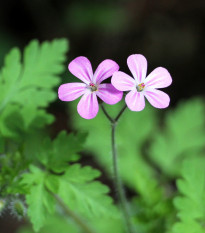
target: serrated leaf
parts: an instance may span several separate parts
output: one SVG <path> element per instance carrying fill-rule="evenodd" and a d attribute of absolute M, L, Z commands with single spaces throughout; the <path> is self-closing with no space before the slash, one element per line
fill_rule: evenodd
<path fill-rule="evenodd" d="M 50 217 L 46 220 L 45 224 L 40 231 L 40 233 L 78 233 L 82 233 L 82 232 L 76 224 L 70 219 L 66 217 L 62 216 L 58 216 L 54 215 L 55 216 L 48 216 Z M 34 231 L 28 227 L 24 225 L 22 229 L 21 227 L 18 231 L 18 233 L 34 233 Z"/>
<path fill-rule="evenodd" d="M 13 120 L 17 122 L 12 113 L 18 112 L 23 122 L 19 124 L 22 130 L 29 130 L 30 125 L 37 127 L 44 125 L 51 122 L 51 116 L 41 109 L 47 107 L 50 102 L 56 99 L 57 95 L 52 89 L 54 87 L 59 83 L 59 75 L 64 69 L 63 63 L 65 60 L 65 54 L 67 50 L 67 40 L 63 39 L 58 39 L 51 42 L 45 42 L 40 45 L 38 41 L 34 40 L 25 48 L 23 59 L 22 60 L 21 54 L 18 48 L 14 48 L 5 58 L 5 64 L 0 73 L 0 127 L 3 135 L 9 137 L 16 136 L 15 129 L 9 125 L 5 124 L 6 116 L 10 116 Z"/>
<path fill-rule="evenodd" d="M 78 154 L 83 148 L 84 144 L 87 134 L 81 133 L 75 134 L 75 135 L 71 133 L 67 135 L 66 131 L 61 131 L 53 142 L 53 147 L 52 152 L 49 159 L 49 166 L 58 172 L 64 170 L 65 164 L 66 166 L 68 162 L 73 162 L 78 160 L 79 159 L 79 155 Z"/>
<path fill-rule="evenodd" d="M 64 171 L 68 166 L 68 162 L 73 162 L 79 159 L 79 157 L 78 153 L 82 150 L 83 146 L 86 136 L 87 135 L 83 133 L 75 134 L 77 135 L 71 134 L 67 134 L 66 131 L 61 131 L 58 135 L 53 141 L 53 142 L 48 138 L 45 139 L 42 143 L 42 144 L 37 150 L 36 154 L 40 163 L 41 163 L 49 169 L 55 172 L 59 173 Z"/>
<path fill-rule="evenodd" d="M 87 134 L 83 133 L 79 133 L 75 135 L 71 133 L 69 134 L 66 133 L 66 131 L 61 131 L 58 135 L 56 139 L 55 139 L 53 143 L 54 153 L 58 153 L 62 155 L 60 156 L 64 156 L 65 153 L 66 155 L 66 151 L 69 151 L 70 154 L 74 154 L 82 150 L 83 144 L 85 141 Z"/>
<path fill-rule="evenodd" d="M 27 111 L 27 106 L 23 109 L 19 109 L 19 107 L 17 106 L 13 106 L 9 105 L 3 112 L 1 116 L 0 117 L 0 128 L 5 137 L 12 138 L 19 142 L 20 141 L 24 141 L 27 136 L 28 138 L 28 134 L 32 134 L 33 133 L 38 129 L 42 128 L 44 125 L 52 123 L 54 121 L 54 117 L 50 114 L 46 113 L 46 111 L 45 110 L 30 109 L 29 114 Z M 32 120 L 33 121 L 27 123 L 27 119 L 26 117 L 27 115 L 30 120 L 29 115 L 32 115 L 36 117 Z"/>
<path fill-rule="evenodd" d="M 23 175 L 23 179 L 22 179 L 21 183 L 27 185 L 25 186 L 29 186 L 41 183 L 44 178 L 45 175 L 44 174 L 41 169 L 40 169 L 37 167 L 33 165 L 30 165 L 29 167 L 30 173 L 26 173 Z"/>
<path fill-rule="evenodd" d="M 174 226 L 171 232 L 172 233 L 204 233 L 205 231 L 199 224 L 194 221 L 188 221 L 190 222 L 182 223 L 184 222 L 176 223 Z"/>
<path fill-rule="evenodd" d="M 23 175 L 22 184 L 26 185 L 28 192 L 26 195 L 26 200 L 28 207 L 28 215 L 33 225 L 34 230 L 37 231 L 45 224 L 48 214 L 53 214 L 55 210 L 55 200 L 54 198 L 46 188 L 45 184 L 47 176 L 45 172 L 41 171 L 40 169 L 35 166 L 31 165 L 30 168 L 30 173 L 25 174 Z"/>
<path fill-rule="evenodd" d="M 205 175 L 205 159 L 202 157 L 194 158 L 189 158 L 184 161 L 183 166 L 181 173 L 183 179 L 177 180 L 177 186 L 182 196 L 179 196 L 174 199 L 174 203 L 178 211 L 178 216 L 181 222 L 176 223 L 173 228 L 173 233 L 198 233 L 205 232 L 205 229 L 203 228 L 203 224 L 205 221 Z"/>
<path fill-rule="evenodd" d="M 104 185 L 97 181 L 93 180 L 100 175 L 99 171 L 95 170 L 90 167 L 84 167 L 82 168 L 77 164 L 71 166 L 67 169 L 66 173 L 59 178 L 59 189 L 58 194 L 62 199 L 69 207 L 72 210 L 78 211 L 78 212 L 87 217 L 108 215 L 111 216 L 115 216 L 116 212 L 116 208 L 112 205 L 112 200 L 107 194 L 109 191 L 108 187 Z"/>
<path fill-rule="evenodd" d="M 194 155 L 202 150 L 204 146 L 205 141 L 204 126 L 205 122 L 204 117 L 204 105 L 203 100 L 199 99 L 192 99 L 179 105 L 176 110 L 168 113 L 165 122 L 165 130 L 159 132 L 155 134 L 153 143 L 150 149 L 150 156 L 163 171 L 166 174 L 170 176 L 175 177 L 180 174 L 181 165 L 183 160 L 185 157 Z"/>
<path fill-rule="evenodd" d="M 43 203 L 42 201 L 44 198 L 45 194 L 45 190 L 43 184 L 43 183 L 38 184 L 38 185 L 31 187 L 30 192 L 30 194 L 26 195 L 26 201 L 28 205 L 28 215 L 33 225 L 35 231 L 39 231 L 39 230 L 44 224 L 46 219 L 47 211 L 46 213 L 46 208 Z"/>

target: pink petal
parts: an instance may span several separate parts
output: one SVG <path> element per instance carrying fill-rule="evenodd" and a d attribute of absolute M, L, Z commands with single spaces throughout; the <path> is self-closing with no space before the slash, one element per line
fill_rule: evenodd
<path fill-rule="evenodd" d="M 86 84 L 82 83 L 68 83 L 60 86 L 58 90 L 58 96 L 60 100 L 65 101 L 72 101 L 76 99 L 85 93 L 86 89 Z"/>
<path fill-rule="evenodd" d="M 112 86 L 114 85 L 105 83 L 104 84 L 100 84 L 98 88 L 98 91 L 96 93 L 97 96 L 102 99 L 105 103 L 110 104 L 110 105 L 115 104 L 121 100 L 123 95 L 123 92 L 119 91 Z"/>
<path fill-rule="evenodd" d="M 156 108 L 165 108 L 169 106 L 170 100 L 169 96 L 165 93 L 161 91 L 156 89 L 149 88 L 145 90 L 144 93 L 145 96 L 150 103 L 150 104 Z"/>
<path fill-rule="evenodd" d="M 134 79 L 125 73 L 120 71 L 116 72 L 115 72 L 112 77 L 111 81 L 114 87 L 119 90 L 122 91 L 127 91 L 131 90 L 136 87 L 135 81 Z"/>
<path fill-rule="evenodd" d="M 99 108 L 96 94 L 94 93 L 85 93 L 82 97 L 78 104 L 77 109 L 78 112 L 80 116 L 86 119 L 91 119 L 95 117 L 97 115 Z"/>
<path fill-rule="evenodd" d="M 93 80 L 91 80 L 95 83 L 99 84 L 104 80 L 112 76 L 114 72 L 118 71 L 119 69 L 119 67 L 117 63 L 112 60 L 108 59 L 100 63 L 96 70 L 94 74 Z"/>
<path fill-rule="evenodd" d="M 147 77 L 145 80 L 145 85 L 146 87 L 159 88 L 163 88 L 168 86 L 172 83 L 172 79 L 169 73 L 166 68 L 161 67 L 157 67 L 159 68 L 154 69 Z"/>
<path fill-rule="evenodd" d="M 146 58 L 142 55 L 138 54 L 136 54 L 128 57 L 127 62 L 128 66 L 134 77 L 137 82 L 137 84 L 139 84 L 143 82 L 146 76 L 147 70 L 147 62 Z"/>
<path fill-rule="evenodd" d="M 92 67 L 90 61 L 85 57 L 81 56 L 74 59 L 74 60 L 69 63 L 68 68 L 71 73 L 75 76 L 81 80 L 85 83 L 88 84 L 90 83 L 93 76 L 93 74 Z"/>
<path fill-rule="evenodd" d="M 134 91 L 130 91 L 127 95 L 126 94 L 125 101 L 129 109 L 133 111 L 139 111 L 143 110 L 145 106 L 145 102 L 144 95 L 143 96 L 142 92 L 137 92 L 136 90 L 132 90 Z"/>

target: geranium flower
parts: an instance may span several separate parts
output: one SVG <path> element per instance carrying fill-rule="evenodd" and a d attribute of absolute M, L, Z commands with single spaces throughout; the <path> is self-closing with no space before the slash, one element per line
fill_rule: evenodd
<path fill-rule="evenodd" d="M 144 56 L 139 54 L 135 54 L 128 57 L 127 62 L 129 68 L 134 78 L 121 71 L 115 72 L 111 80 L 111 82 L 115 88 L 121 91 L 131 91 L 125 96 L 125 101 L 129 109 L 133 111 L 140 111 L 144 109 L 145 105 L 145 96 L 150 103 L 150 104 L 156 108 L 165 108 L 169 106 L 170 100 L 169 96 L 165 93 L 157 89 L 159 88 L 163 88 L 168 86 L 172 83 L 172 79 L 169 73 L 165 68 L 159 67 L 155 69 L 146 77 L 147 69 L 147 61 Z"/>
<path fill-rule="evenodd" d="M 77 110 L 80 116 L 86 119 L 92 119 L 97 115 L 99 108 L 97 97 L 101 99 L 106 103 L 111 105 L 115 104 L 121 100 L 123 93 L 115 89 L 112 84 L 106 83 L 102 83 L 102 81 L 112 76 L 114 72 L 118 71 L 119 67 L 117 63 L 111 60 L 107 59 L 100 63 L 96 70 L 94 74 L 92 68 L 90 61 L 86 57 L 80 56 L 71 61 L 68 67 L 69 71 L 84 83 L 75 82 L 77 83 L 69 83 L 61 85 L 58 90 L 58 95 L 60 100 L 65 101 L 72 101 L 82 96 L 82 97 L 77 106 Z"/>

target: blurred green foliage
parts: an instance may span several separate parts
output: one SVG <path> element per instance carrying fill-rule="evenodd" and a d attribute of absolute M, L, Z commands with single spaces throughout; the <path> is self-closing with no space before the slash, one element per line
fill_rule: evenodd
<path fill-rule="evenodd" d="M 181 175 L 182 164 L 185 158 L 197 158 L 204 148 L 205 138 L 204 130 L 205 120 L 203 116 L 204 110 L 203 99 L 196 98 L 189 101 L 180 103 L 175 110 L 169 110 L 163 119 L 160 119 L 156 111 L 148 106 L 141 112 L 134 113 L 128 110 L 124 113 L 117 126 L 117 145 L 119 157 L 120 172 L 126 185 L 135 191 L 138 195 L 133 201 L 131 205 L 136 218 L 135 221 L 139 232 L 168 232 L 176 218 L 176 211 L 172 203 L 173 198 L 177 193 L 171 181 L 177 178 Z M 104 116 L 101 111 L 95 119 L 87 121 L 77 116 L 75 109 L 77 103 L 69 104 L 71 108 L 72 118 L 74 125 L 78 130 L 85 129 L 89 132 L 86 142 L 86 146 L 88 153 L 92 153 L 97 161 L 101 164 L 108 173 L 112 172 L 111 147 L 110 137 L 106 136 L 111 133 L 110 131 L 109 120 Z M 106 105 L 107 111 L 114 116 L 119 112 L 123 105 L 123 102 L 113 106 Z M 178 232 L 187 232 L 182 230 Z M 202 181 L 201 185 L 205 183 Z"/>
<path fill-rule="evenodd" d="M 151 192 L 156 191 L 157 181 L 151 178 L 155 175 L 155 171 L 146 162 L 142 155 L 141 150 L 149 135 L 154 133 L 157 128 L 157 122 L 156 111 L 152 108 L 147 107 L 144 111 L 138 113 L 127 110 L 121 118 L 117 126 L 116 133 L 116 138 L 119 155 L 119 163 L 121 174 L 127 185 L 137 190 L 147 199 L 146 195 Z M 73 103 L 68 106 L 72 106 L 71 113 L 72 111 L 72 119 L 75 127 L 79 130 L 83 129 L 89 132 L 86 142 L 86 147 L 104 167 L 108 172 L 112 172 L 111 145 L 110 137 L 107 135 L 111 135 L 110 123 L 106 118 L 101 111 L 99 113 L 95 119 L 86 121 L 77 114 L 75 108 L 77 103 Z M 123 101 L 114 106 L 106 105 L 106 108 L 110 115 L 115 116 L 123 106 Z M 145 188 L 145 187 L 151 190 L 144 192 Z M 155 201 L 149 199 L 150 202 Z"/>
<path fill-rule="evenodd" d="M 205 219 L 205 214 L 204 210 L 205 202 L 205 168 L 204 170 L 205 164 L 205 160 L 204 155 L 200 157 L 188 158 L 184 160 L 181 173 L 182 175 L 182 179 L 177 180 L 177 186 L 181 195 L 174 199 L 174 203 L 178 211 L 178 216 L 181 222 L 177 222 L 174 226 L 172 232 L 175 233 L 185 232 L 190 233 L 202 233 L 205 231 L 204 227 Z"/>
<path fill-rule="evenodd" d="M 176 110 L 169 113 L 166 117 L 163 130 L 159 130 L 155 135 L 154 140 L 150 149 L 149 153 L 151 157 L 164 173 L 169 176 L 174 177 L 180 175 L 181 169 L 181 164 L 185 157 L 190 156 L 196 157 L 199 153 L 203 151 L 205 142 L 204 126 L 205 122 L 204 117 L 204 107 L 202 99 L 193 99 L 185 103 L 181 103 Z"/>
<path fill-rule="evenodd" d="M 82 119 L 77 113 L 76 104 L 78 100 L 68 104 L 74 133 L 69 134 L 65 131 L 60 132 L 57 136 L 51 139 L 46 126 L 53 122 L 54 116 L 47 111 L 48 105 L 58 97 L 53 88 L 59 84 L 59 76 L 64 69 L 65 54 L 68 48 L 68 43 L 64 38 L 40 44 L 36 41 L 31 42 L 25 49 L 22 59 L 19 49 L 15 48 L 5 57 L 5 64 L 0 73 L 0 190 L 0 199 L 5 199 L 9 203 L 16 198 L 21 199 L 26 204 L 28 225 L 19 230 L 19 233 L 30 233 L 34 231 L 42 233 L 63 232 L 79 233 L 84 231 L 71 215 L 67 217 L 55 197 L 59 197 L 67 208 L 96 232 L 103 233 L 122 233 L 126 232 L 120 209 L 117 201 L 113 201 L 110 195 L 110 187 L 99 180 L 102 172 L 106 173 L 107 177 L 112 181 L 111 136 L 110 123 L 100 110 L 96 118 L 91 120 Z M 195 98 L 180 103 L 176 108 L 165 111 L 163 116 L 156 110 L 148 105 L 142 112 L 132 112 L 127 109 L 123 114 L 117 126 L 116 136 L 120 173 L 126 189 L 131 213 L 131 220 L 139 233 L 200 233 L 205 232 L 204 198 L 205 176 L 204 145 L 205 141 L 204 126 L 204 103 L 202 98 Z M 81 150 L 85 160 L 87 154 L 98 163 L 102 171 L 96 169 L 89 166 L 84 166 Z M 116 116 L 124 105 L 123 101 L 113 106 L 104 105 L 111 116 Z"/>

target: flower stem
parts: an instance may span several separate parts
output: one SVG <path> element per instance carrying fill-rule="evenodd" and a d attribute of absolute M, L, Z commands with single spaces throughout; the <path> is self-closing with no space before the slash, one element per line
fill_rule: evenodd
<path fill-rule="evenodd" d="M 110 117 L 110 116 L 105 109 L 102 103 L 101 105 L 101 109 L 102 107 L 103 112 L 107 118 L 111 123 L 114 123 L 114 119 Z"/>
<path fill-rule="evenodd" d="M 54 195 L 53 193 L 53 195 L 55 198 L 57 202 L 63 210 L 67 216 L 71 217 L 78 226 L 80 226 L 83 231 L 83 232 L 88 233 L 95 233 L 97 232 L 92 229 L 90 227 L 87 223 L 82 220 L 84 219 L 82 219 L 76 214 L 72 211 L 66 206 L 58 195 Z"/>
<path fill-rule="evenodd" d="M 119 119 L 127 107 L 126 103 L 124 106 L 116 117 L 114 121 L 117 123 Z"/>
<path fill-rule="evenodd" d="M 119 198 L 123 214 L 127 228 L 127 230 L 129 233 L 133 233 L 134 232 L 132 228 L 132 226 L 130 222 L 130 218 L 129 209 L 126 198 L 122 182 L 119 175 L 118 164 L 118 158 L 116 149 L 115 136 L 116 123 L 113 123 L 112 126 L 112 135 L 111 133 L 112 139 L 112 149 L 113 163 L 114 177 L 114 181 L 115 187 L 118 193 L 118 198 Z"/>
<path fill-rule="evenodd" d="M 115 135 L 116 131 L 116 126 L 119 119 L 125 110 L 126 109 L 126 105 L 122 108 L 118 115 L 114 119 L 110 117 L 110 116 L 105 109 L 103 105 L 101 105 L 103 111 L 106 117 L 107 117 L 111 124 L 111 134 L 112 154 L 113 164 L 114 178 L 114 182 L 115 188 L 117 192 L 122 212 L 125 222 L 127 228 L 127 232 L 132 233 L 134 233 L 135 232 L 130 221 L 130 216 L 129 209 L 126 197 L 121 179 L 120 178 L 118 166 L 118 159 L 116 147 L 116 139 Z"/>

